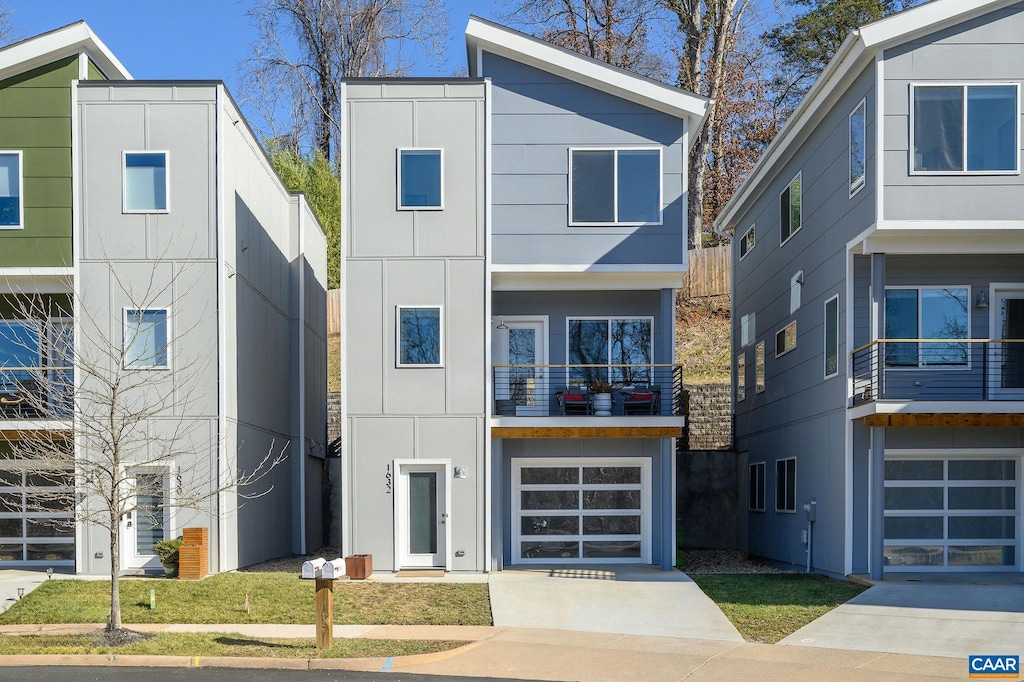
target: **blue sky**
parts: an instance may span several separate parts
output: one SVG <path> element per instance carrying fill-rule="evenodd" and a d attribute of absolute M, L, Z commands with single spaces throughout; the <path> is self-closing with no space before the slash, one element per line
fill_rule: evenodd
<path fill-rule="evenodd" d="M 222 79 L 231 86 L 235 80 L 237 63 L 246 57 L 255 34 L 245 13 L 250 4 L 247 0 L 175 0 L 171 2 L 155 2 L 151 0 L 7 0 L 18 37 L 29 37 L 81 19 L 85 20 L 135 77 L 141 79 Z M 412 75 L 446 75 L 465 65 L 464 29 L 470 13 L 491 19 L 505 3 L 493 0 L 448 0 L 452 28 L 446 66 L 439 72 L 435 66 L 425 66 Z"/>

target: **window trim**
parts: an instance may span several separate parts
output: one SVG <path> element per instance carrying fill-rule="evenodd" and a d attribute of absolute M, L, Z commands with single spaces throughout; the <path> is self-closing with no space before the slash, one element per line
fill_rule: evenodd
<path fill-rule="evenodd" d="M 766 389 L 766 343 L 763 339 L 755 345 L 755 393 L 763 393 Z M 757 382 L 760 378 L 760 383 Z"/>
<path fill-rule="evenodd" d="M 736 355 L 736 402 L 741 402 L 745 400 L 746 392 L 746 366 L 745 349 L 741 349 Z"/>
<path fill-rule="evenodd" d="M 971 311 L 972 302 L 970 285 L 895 285 L 886 287 L 884 291 L 895 290 L 917 290 L 917 328 L 918 338 L 920 338 L 922 318 L 921 291 L 925 289 L 962 289 L 967 291 L 967 309 L 966 318 L 967 324 L 966 337 L 962 339 L 947 339 L 951 343 L 964 342 L 972 339 Z M 921 365 L 920 348 L 918 352 L 918 366 L 895 365 L 891 366 L 886 364 L 886 360 L 883 352 L 881 360 L 882 366 L 886 372 L 898 371 L 966 371 L 972 369 L 972 354 L 968 343 L 967 362 L 963 365 Z M 889 339 L 885 333 L 883 328 L 883 337 L 888 342 L 901 342 L 901 339 Z M 885 324 L 885 302 L 883 293 L 883 325 Z M 906 343 L 915 343 L 915 340 L 907 340 Z M 941 338 L 936 341 L 946 341 Z"/>
<path fill-rule="evenodd" d="M 594 147 L 577 146 L 568 148 L 568 195 L 567 199 L 568 209 L 568 227 L 605 227 L 628 226 L 660 226 L 664 224 L 664 155 L 662 146 L 640 145 L 638 146 L 628 146 L 610 147 L 606 146 Z M 578 222 L 573 220 L 573 153 L 577 151 L 609 151 L 614 152 L 613 163 L 613 185 L 612 189 L 613 201 L 614 221 L 606 222 Z M 659 168 L 658 199 L 658 222 L 618 221 L 618 185 L 619 181 L 618 168 L 618 157 L 620 151 L 656 151 L 658 155 Z"/>
<path fill-rule="evenodd" d="M 739 257 L 741 261 L 755 248 L 756 244 L 756 231 L 755 233 L 756 224 L 752 224 L 740 239 L 739 252 Z"/>
<path fill-rule="evenodd" d="M 788 212 L 790 224 L 790 228 L 792 228 L 792 188 L 795 181 L 799 180 L 800 194 L 800 221 L 796 228 L 790 230 L 788 236 L 782 237 L 781 215 L 780 218 L 780 247 L 785 245 L 789 241 L 801 230 L 803 225 L 804 207 L 802 196 L 803 192 L 802 169 L 793 176 L 793 177 L 783 190 L 779 192 L 780 208 L 781 208 L 782 197 L 788 192 L 790 192 Z"/>
<path fill-rule="evenodd" d="M 1021 138 L 1021 115 L 1020 82 L 1000 81 L 985 81 L 973 82 L 957 81 L 947 82 L 911 82 L 909 90 L 909 143 L 908 156 L 909 176 L 1012 176 L 1021 174 L 1020 150 Z M 968 106 L 967 87 L 985 87 L 987 86 L 1000 87 L 1014 87 L 1016 92 L 1016 108 L 1015 125 L 1016 141 L 1015 168 L 1011 170 L 967 170 L 968 147 L 967 132 L 968 125 L 967 116 Z M 962 169 L 936 171 L 916 170 L 914 154 L 915 144 L 914 136 L 915 110 L 915 89 L 919 87 L 959 87 L 963 89 L 963 138 Z"/>
<path fill-rule="evenodd" d="M 797 505 L 796 498 L 797 467 L 796 456 L 776 459 L 776 479 L 775 494 L 776 498 L 775 509 L 777 513 L 795 514 Z M 785 500 L 779 500 L 779 482 L 778 478 L 779 474 L 779 464 L 783 465 L 785 472 L 785 462 L 793 461 L 793 479 L 792 483 L 793 491 L 793 508 L 791 509 L 784 506 L 786 502 Z M 787 472 L 785 484 L 788 489 L 789 478 Z"/>
<path fill-rule="evenodd" d="M 166 371 L 173 369 L 172 356 L 172 321 L 171 308 L 159 306 L 143 307 L 133 307 L 127 306 L 122 308 L 122 367 L 127 370 L 140 371 Z M 166 365 L 128 365 L 127 345 L 128 341 L 128 316 L 130 311 L 152 312 L 161 311 L 165 313 L 166 334 L 167 338 L 166 347 Z"/>
<path fill-rule="evenodd" d="M 853 171 L 854 151 L 853 137 L 854 129 L 854 117 L 859 110 L 863 110 L 861 125 L 861 131 L 863 142 L 863 146 L 862 173 L 856 178 L 850 179 L 849 184 L 850 191 L 849 196 L 851 199 L 861 191 L 866 185 L 867 155 L 867 146 L 866 127 L 867 119 L 866 98 L 863 98 L 849 114 L 849 170 Z"/>
<path fill-rule="evenodd" d="M 23 150 L 0 150 L 0 155 L 16 155 L 18 160 L 18 197 L 19 223 L 15 225 L 0 226 L 0 230 L 24 230 L 26 221 L 25 218 L 24 197 L 25 193 L 24 178 L 24 154 Z"/>
<path fill-rule="evenodd" d="M 748 512 L 766 512 L 766 487 L 765 483 L 766 465 L 766 461 L 761 461 L 748 464 Z M 750 504 L 752 497 L 754 501 L 754 505 Z M 761 506 L 756 506 L 759 501 Z"/>
<path fill-rule="evenodd" d="M 840 343 L 840 327 L 839 323 L 840 313 L 840 308 L 839 303 L 840 295 L 837 293 L 825 301 L 824 306 L 823 345 L 823 378 L 828 379 L 833 378 L 839 375 L 840 355 L 839 351 Z M 829 352 L 827 327 L 828 329 L 828 307 L 834 300 L 836 304 L 835 309 L 836 336 L 835 345 L 836 369 L 832 374 L 828 373 L 828 356 Z"/>
<path fill-rule="evenodd" d="M 609 332 L 607 340 L 606 356 L 610 361 L 612 337 L 610 333 L 610 325 L 613 320 L 647 320 L 650 324 L 651 336 L 650 345 L 652 372 L 655 358 L 655 323 L 654 316 L 636 315 L 597 315 L 591 316 L 567 315 L 565 319 L 566 341 L 566 352 L 565 357 L 567 366 L 572 367 L 569 363 L 571 338 L 570 327 L 572 321 L 602 320 L 607 322 L 609 326 Z M 606 363 L 609 368 L 616 365 L 616 363 Z"/>
<path fill-rule="evenodd" d="M 396 210 L 401 211 L 443 211 L 445 204 L 445 178 L 444 147 L 397 147 L 396 152 L 396 169 L 397 173 L 396 192 Z M 403 204 L 402 189 L 402 175 L 403 171 L 402 156 L 403 151 L 439 151 L 440 175 L 440 204 L 436 206 L 407 206 Z"/>
<path fill-rule="evenodd" d="M 123 150 L 121 163 L 122 177 L 122 213 L 131 215 L 164 214 L 170 213 L 171 207 L 171 193 L 170 189 L 171 177 L 170 150 Z M 166 206 L 162 209 L 128 209 L 127 204 L 127 155 L 144 155 L 162 154 L 164 159 L 165 178 L 164 176 L 165 202 Z"/>
<path fill-rule="evenodd" d="M 395 367 L 402 369 L 420 369 L 443 368 L 445 359 L 444 349 L 445 327 L 444 306 L 439 304 L 400 304 L 395 306 Z M 438 309 L 438 315 L 439 337 L 438 339 L 439 349 L 438 355 L 439 362 L 428 364 L 410 364 L 401 362 L 401 312 L 406 309 Z"/>
<path fill-rule="evenodd" d="M 795 319 L 775 332 L 776 346 L 775 357 L 778 358 L 783 356 L 795 350 L 797 346 L 797 323 Z M 780 352 L 779 349 L 779 335 L 784 333 L 791 328 L 793 331 L 793 342 L 792 346 Z"/>

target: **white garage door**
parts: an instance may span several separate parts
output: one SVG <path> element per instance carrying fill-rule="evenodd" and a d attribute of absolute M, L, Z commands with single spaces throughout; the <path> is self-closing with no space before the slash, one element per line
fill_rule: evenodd
<path fill-rule="evenodd" d="M 884 546 L 885 569 L 893 571 L 1020 570 L 1020 494 L 1018 458 L 891 458 L 887 457 L 885 462 L 884 521 Z"/>
<path fill-rule="evenodd" d="M 650 458 L 551 459 L 513 458 L 512 463 L 512 563 L 650 563 Z"/>

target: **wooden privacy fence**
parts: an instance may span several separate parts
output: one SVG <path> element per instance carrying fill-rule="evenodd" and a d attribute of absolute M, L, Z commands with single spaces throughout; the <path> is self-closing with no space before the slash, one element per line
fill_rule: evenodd
<path fill-rule="evenodd" d="M 729 245 L 688 251 L 688 271 L 683 293 L 688 298 L 726 295 L 730 294 L 730 282 L 731 250 Z M 340 334 L 340 312 L 341 296 L 340 289 L 327 291 L 327 325 L 329 334 Z"/>
<path fill-rule="evenodd" d="M 341 293 L 340 289 L 336 289 L 327 291 L 327 326 L 328 334 L 336 334 L 340 333 L 340 315 Z"/>
<path fill-rule="evenodd" d="M 731 272 L 731 245 L 725 245 L 716 247 L 692 250 L 688 251 L 688 271 L 683 293 L 686 298 L 692 298 L 725 295 L 730 294 Z"/>

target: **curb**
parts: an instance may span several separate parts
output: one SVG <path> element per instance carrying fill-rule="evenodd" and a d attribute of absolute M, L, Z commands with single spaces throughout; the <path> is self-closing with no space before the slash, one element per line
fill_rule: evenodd
<path fill-rule="evenodd" d="M 391 657 L 306 659 L 302 658 L 254 658 L 218 656 L 169 656 L 147 655 L 87 654 L 20 654 L 0 656 L 0 667 L 47 666 L 104 666 L 170 668 L 220 668 L 286 670 L 346 670 L 368 672 L 379 672 L 417 665 L 428 664 L 449 659 L 479 646 L 483 641 L 476 641 L 444 651 Z"/>

